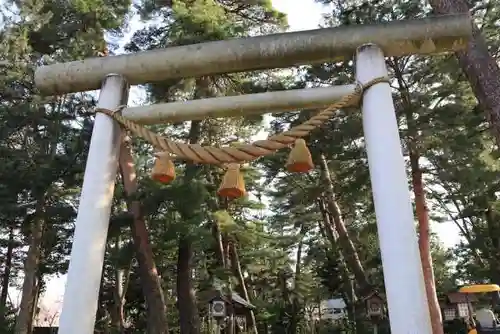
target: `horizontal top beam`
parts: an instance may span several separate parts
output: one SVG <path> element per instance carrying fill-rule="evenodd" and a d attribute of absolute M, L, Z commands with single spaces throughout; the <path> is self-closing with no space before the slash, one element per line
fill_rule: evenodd
<path fill-rule="evenodd" d="M 277 34 L 172 47 L 123 55 L 88 59 L 39 67 L 35 74 L 35 83 L 41 92 L 47 94 L 60 94 L 98 89 L 106 74 L 115 73 L 124 75 L 131 85 L 148 83 L 174 78 L 189 77 L 274 68 L 282 68 L 298 65 L 350 59 L 360 45 L 371 43 L 377 44 L 384 52 L 386 56 L 401 56 L 413 54 L 429 54 L 453 51 L 463 48 L 472 34 L 472 23 L 469 14 L 436 16 L 423 19 L 397 21 L 366 25 L 353 25 L 322 29 Z"/>
<path fill-rule="evenodd" d="M 201 120 L 206 118 L 233 117 L 292 111 L 307 109 L 314 109 L 326 107 L 347 95 L 354 93 L 356 85 L 343 85 L 338 86 L 289 90 L 223 97 L 201 99 L 182 102 L 174 102 L 135 107 L 123 108 L 122 115 L 126 118 L 139 124 L 148 125 L 163 123 L 172 123 L 193 120 Z M 359 101 L 355 100 L 350 101 L 351 105 Z"/>

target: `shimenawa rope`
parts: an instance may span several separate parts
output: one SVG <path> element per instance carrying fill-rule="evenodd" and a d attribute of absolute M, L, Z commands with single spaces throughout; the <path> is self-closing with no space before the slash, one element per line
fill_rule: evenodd
<path fill-rule="evenodd" d="M 295 142 L 295 140 L 306 136 L 313 130 L 319 127 L 323 124 L 335 114 L 336 110 L 341 109 L 352 102 L 353 99 L 361 98 L 365 90 L 376 84 L 389 82 L 388 77 L 378 77 L 362 85 L 358 83 L 354 92 L 343 97 L 337 102 L 333 104 L 301 124 L 293 127 L 289 130 L 270 137 L 265 140 L 261 140 L 248 144 L 240 144 L 230 147 L 219 147 L 203 146 L 196 144 L 189 144 L 173 141 L 155 133 L 144 127 L 122 116 L 119 112 L 126 106 L 122 106 L 115 110 L 111 110 L 103 108 L 96 108 L 96 112 L 101 112 L 113 118 L 125 128 L 134 134 L 142 138 L 157 148 L 169 153 L 178 158 L 189 160 L 198 163 L 216 164 L 237 163 L 242 163 L 255 160 L 260 157 L 271 154 L 280 149 L 287 147 Z"/>

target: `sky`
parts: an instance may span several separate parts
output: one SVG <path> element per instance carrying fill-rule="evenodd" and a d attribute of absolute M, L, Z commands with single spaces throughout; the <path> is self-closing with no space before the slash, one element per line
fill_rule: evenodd
<path fill-rule="evenodd" d="M 322 5 L 318 4 L 313 0 L 291 1 L 293 0 L 272 0 L 274 7 L 278 10 L 287 14 L 290 31 L 296 31 L 313 29 L 317 29 L 322 19 L 322 15 L 326 10 Z M 60 312 L 66 278 L 65 276 L 51 278 L 47 285 L 47 289 L 41 300 L 41 309 L 46 310 L 50 309 L 49 313 Z M 452 222 L 446 222 L 444 223 L 436 223 L 432 224 L 432 231 L 438 234 L 441 241 L 445 247 L 452 247 L 460 240 L 458 230 Z M 127 39 L 136 30 L 133 23 L 132 31 L 124 37 Z M 134 94 L 137 97 L 130 101 L 133 104 L 137 103 L 140 99 L 138 95 Z M 18 296 L 14 295 L 13 300 L 18 299 Z M 136 23 L 135 27 L 141 26 Z"/>

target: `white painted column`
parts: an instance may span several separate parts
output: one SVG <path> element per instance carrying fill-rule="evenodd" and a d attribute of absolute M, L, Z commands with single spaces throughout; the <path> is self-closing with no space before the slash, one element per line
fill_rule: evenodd
<path fill-rule="evenodd" d="M 432 334 L 422 269 L 420 260 L 417 236 L 408 181 L 392 96 L 391 89 L 388 83 L 380 83 L 370 88 L 364 93 L 362 110 L 364 134 L 368 159 L 377 223 L 390 321 L 391 332 L 399 334 Z M 356 74 L 359 83 L 365 83 L 377 77 L 388 75 L 383 53 L 376 45 L 368 44 L 357 49 Z"/>
<path fill-rule="evenodd" d="M 97 113 L 95 120 L 85 172 L 75 229 L 70 261 L 58 334 L 90 334 L 94 332 L 94 328 L 105 249 L 111 208 L 117 172 L 121 135 L 120 127 L 108 116 L 101 113 Z M 113 110 L 126 103 L 128 96 L 128 85 L 121 75 L 109 74 L 103 82 L 97 106 Z"/>

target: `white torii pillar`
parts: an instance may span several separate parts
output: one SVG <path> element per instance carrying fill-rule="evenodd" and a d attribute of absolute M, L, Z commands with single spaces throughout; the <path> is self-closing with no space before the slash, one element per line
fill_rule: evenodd
<path fill-rule="evenodd" d="M 75 229 L 62 311 L 59 323 L 58 334 L 92 334 L 94 330 L 101 278 L 111 208 L 117 172 L 121 135 L 121 130 L 117 123 L 108 116 L 102 113 L 96 113 L 90 146 L 88 154 Z M 115 74 L 110 74 L 104 79 L 101 90 L 97 107 L 113 110 L 127 102 L 129 86 L 122 76 Z"/>
<path fill-rule="evenodd" d="M 395 111 L 390 84 L 380 83 L 365 91 L 362 101 L 363 127 L 371 180 L 383 269 L 391 329 L 392 333 L 402 334 L 407 333 L 432 334 L 432 332 L 420 258 L 412 204 Z M 357 49 L 356 76 L 361 85 L 373 79 L 388 75 L 384 55 L 380 48 L 373 44 L 366 44 Z"/>

